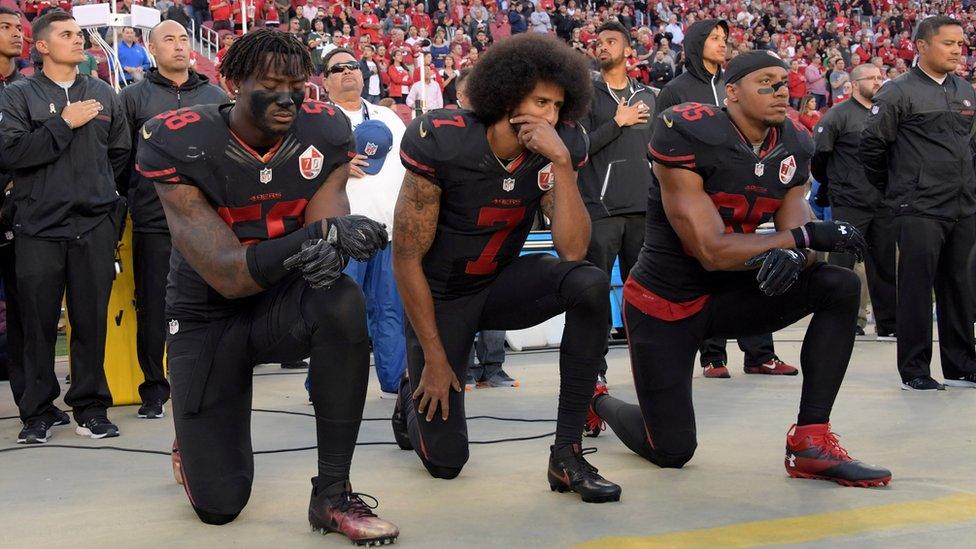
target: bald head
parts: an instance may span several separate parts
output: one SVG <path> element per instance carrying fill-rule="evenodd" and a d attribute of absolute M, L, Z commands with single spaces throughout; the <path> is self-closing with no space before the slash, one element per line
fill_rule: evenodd
<path fill-rule="evenodd" d="M 173 20 L 163 20 L 151 29 L 150 38 L 150 44 L 156 43 L 168 36 L 173 37 L 188 36 L 186 29 L 179 23 Z"/>
<path fill-rule="evenodd" d="M 190 47 L 188 33 L 182 25 L 172 20 L 165 20 L 156 25 L 151 31 L 148 47 L 149 53 L 153 55 L 161 74 L 174 81 L 186 81 L 190 64 Z"/>

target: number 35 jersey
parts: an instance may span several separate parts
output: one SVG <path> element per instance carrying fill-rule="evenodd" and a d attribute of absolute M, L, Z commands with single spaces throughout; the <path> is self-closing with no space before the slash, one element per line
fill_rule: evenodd
<path fill-rule="evenodd" d="M 220 217 L 244 245 L 287 235 L 303 226 L 306 206 L 332 171 L 356 155 L 350 124 L 345 115 L 333 107 L 321 102 L 305 101 L 299 110 L 291 128 L 271 149 L 260 155 L 229 130 L 231 104 L 198 106 L 164 113 L 147 122 L 140 131 L 136 168 L 143 176 L 159 184 L 183 184 L 197 187 Z M 172 318 L 218 318 L 235 314 L 245 300 L 228 300 L 212 289 L 174 246 L 171 256 L 167 290 L 167 317 Z"/>
<path fill-rule="evenodd" d="M 809 164 L 814 148 L 808 133 L 788 120 L 781 125 L 770 128 L 764 141 L 756 150 L 733 123 L 724 109 L 696 103 L 686 103 L 667 110 L 657 117 L 649 153 L 654 162 L 668 167 L 690 170 L 702 176 L 704 188 L 724 222 L 725 232 L 753 233 L 760 224 L 770 221 L 778 210 L 787 191 L 794 187 L 804 185 L 809 177 Z M 755 283 L 753 271 L 708 272 L 685 248 L 668 220 L 663 207 L 659 180 L 655 177 L 649 193 L 644 244 L 637 264 L 630 273 L 641 286 L 672 302 L 684 302 L 731 287 Z"/>
<path fill-rule="evenodd" d="M 436 110 L 416 119 L 408 126 L 401 143 L 401 161 L 406 168 L 437 185 L 441 190 L 438 221 L 434 241 L 421 262 L 434 299 L 449 299 L 478 292 L 490 284 L 502 269 L 518 256 L 539 210 L 541 198 L 556 182 L 551 160 L 526 150 L 519 157 L 506 161 L 498 159 L 489 147 L 486 126 L 467 110 Z M 561 122 L 555 129 L 569 151 L 574 168 L 578 170 L 587 162 L 588 139 L 581 126 Z"/>

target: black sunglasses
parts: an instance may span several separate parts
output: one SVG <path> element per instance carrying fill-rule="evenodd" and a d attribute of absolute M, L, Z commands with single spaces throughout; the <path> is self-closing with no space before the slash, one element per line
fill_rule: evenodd
<path fill-rule="evenodd" d="M 359 70 L 359 64 L 355 62 L 352 61 L 348 62 L 337 63 L 328 69 L 329 74 L 333 74 L 333 75 L 342 73 L 347 70 L 352 71 Z"/>

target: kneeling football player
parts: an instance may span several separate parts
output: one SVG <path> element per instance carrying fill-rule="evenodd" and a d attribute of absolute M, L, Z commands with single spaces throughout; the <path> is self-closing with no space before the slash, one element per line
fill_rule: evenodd
<path fill-rule="evenodd" d="M 362 216 L 350 216 L 345 191 L 349 161 L 355 150 L 348 118 L 326 103 L 304 100 L 304 86 L 313 69 L 307 48 L 290 34 L 260 29 L 239 39 L 228 51 L 220 72 L 239 92 L 235 104 L 201 106 L 165 113 L 144 124 L 136 168 L 155 183 L 172 233 L 174 246 L 167 289 L 168 353 L 175 422 L 174 467 L 199 518 L 210 525 L 234 521 L 249 499 L 254 469 L 250 430 L 253 365 L 310 357 L 311 398 L 314 406 L 318 447 L 318 475 L 314 478 L 308 518 L 314 529 L 340 532 L 359 544 L 391 543 L 399 535 L 396 526 L 375 516 L 349 483 L 350 465 L 362 417 L 368 377 L 369 355 L 363 296 L 357 285 L 341 272 L 348 258 L 364 260 L 386 244 L 385 227 Z"/>
<path fill-rule="evenodd" d="M 829 416 L 851 356 L 859 297 L 859 281 L 853 271 L 817 262 L 811 250 L 863 254 L 865 245 L 862 237 L 849 223 L 813 221 L 804 198 L 813 148 L 809 135 L 785 120 L 788 104 L 787 65 L 766 51 L 752 51 L 733 58 L 726 71 L 727 108 L 686 102 L 659 115 L 650 148 L 655 178 L 650 190 L 644 247 L 625 287 L 624 311 L 639 407 L 608 396 L 604 387 L 595 395 L 588 424 L 605 421 L 631 450 L 661 467 L 681 467 L 692 458 L 697 445 L 691 389 L 695 355 L 701 341 L 714 337 L 731 338 L 777 331 L 812 313 L 801 351 L 803 380 L 798 419 L 787 435 L 785 466 L 790 477 L 831 480 L 847 486 L 877 486 L 889 483 L 891 472 L 851 459 L 831 430 Z M 777 232 L 756 235 L 756 226 L 772 219 Z"/>
<path fill-rule="evenodd" d="M 588 139 L 575 121 L 589 108 L 592 92 L 586 61 L 565 44 L 543 35 L 519 35 L 493 46 L 477 63 L 467 82 L 469 111 L 434 111 L 411 122 L 401 144 L 401 158 L 407 170 L 395 212 L 393 237 L 395 274 L 408 318 L 407 339 L 408 378 L 403 379 L 392 426 L 402 449 L 414 448 L 432 477 L 450 479 L 458 476 L 469 456 L 462 381 L 476 331 L 526 329 L 564 312 L 566 319 L 559 356 L 560 386 L 556 438 L 550 454 L 548 478 L 552 490 L 577 492 L 587 502 L 617 501 L 621 488 L 601 477 L 583 456 L 580 431 L 606 342 L 609 282 L 603 271 L 584 260 L 590 235 L 590 221 L 576 185 L 576 170 L 587 161 Z M 518 255 L 540 209 L 552 221 L 552 239 L 559 257 L 546 254 Z"/>

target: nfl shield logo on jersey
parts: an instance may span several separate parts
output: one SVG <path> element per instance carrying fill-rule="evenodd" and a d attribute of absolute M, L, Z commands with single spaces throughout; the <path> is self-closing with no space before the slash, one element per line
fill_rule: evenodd
<path fill-rule="evenodd" d="M 259 179 L 262 184 L 268 184 L 272 179 L 272 170 L 269 168 L 265 168 L 259 171 Z"/>
<path fill-rule="evenodd" d="M 503 180 L 502 187 L 504 191 L 509 192 L 513 190 L 515 185 L 515 178 L 507 178 Z"/>
<path fill-rule="evenodd" d="M 299 157 L 300 174 L 307 180 L 311 180 L 317 177 L 321 172 L 323 165 L 323 155 L 313 146 L 309 146 Z"/>
<path fill-rule="evenodd" d="M 756 164 L 754 168 L 754 172 L 756 177 L 762 177 L 764 174 L 764 168 L 765 168 L 764 164 L 760 162 Z"/>
<path fill-rule="evenodd" d="M 543 191 L 548 191 L 553 187 L 555 178 L 552 172 L 552 164 L 550 163 L 538 172 L 538 187 Z"/>
<path fill-rule="evenodd" d="M 795 174 L 797 166 L 794 156 L 791 155 L 781 161 L 779 172 L 779 178 L 782 184 L 785 185 L 789 184 Z"/>

